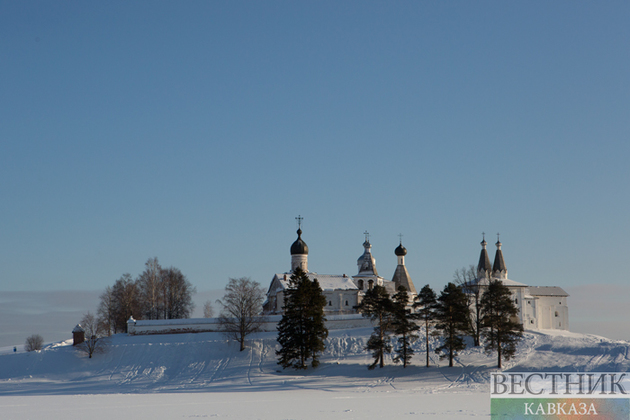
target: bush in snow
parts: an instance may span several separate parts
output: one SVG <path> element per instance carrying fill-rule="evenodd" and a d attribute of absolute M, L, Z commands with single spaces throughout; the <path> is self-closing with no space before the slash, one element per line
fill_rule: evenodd
<path fill-rule="evenodd" d="M 44 340 L 42 336 L 38 334 L 33 334 L 26 339 L 25 346 L 25 350 L 29 352 L 39 350 L 41 350 L 43 346 Z"/>

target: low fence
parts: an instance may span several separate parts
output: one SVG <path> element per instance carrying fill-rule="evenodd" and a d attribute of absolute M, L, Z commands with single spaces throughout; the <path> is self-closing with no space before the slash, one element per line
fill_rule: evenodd
<path fill-rule="evenodd" d="M 159 320 L 137 320 L 130 318 L 127 323 L 128 330 L 128 334 L 133 335 L 164 334 L 188 333 L 211 332 L 217 332 L 221 331 L 221 326 L 218 318 L 202 318 Z M 371 321 L 359 314 L 350 314 L 348 315 L 331 315 L 326 317 L 326 327 L 330 330 L 354 328 L 372 327 Z M 277 331 L 276 327 L 282 316 L 281 315 L 263 316 L 263 322 L 261 326 L 261 331 Z"/>

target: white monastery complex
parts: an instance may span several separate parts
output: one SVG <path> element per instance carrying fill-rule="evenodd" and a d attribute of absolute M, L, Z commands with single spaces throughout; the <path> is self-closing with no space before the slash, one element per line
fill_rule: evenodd
<path fill-rule="evenodd" d="M 284 302 L 284 292 L 289 286 L 289 279 L 297 268 L 302 269 L 310 279 L 317 279 L 327 300 L 325 310 L 328 329 L 336 329 L 366 327 L 371 326 L 370 320 L 357 313 L 357 308 L 366 292 L 376 285 L 383 286 L 391 296 L 402 286 L 406 289 L 412 299 L 418 294 L 405 265 L 406 250 L 401 241 L 394 251 L 397 261 L 397 266 L 390 281 L 382 277 L 378 273 L 369 238 L 369 234 L 365 231 L 364 251 L 357 261 L 357 274 L 353 276 L 330 274 L 319 274 L 308 270 L 308 247 L 302 238 L 301 222 L 302 218 L 298 217 L 297 238 L 290 247 L 291 261 L 290 270 L 273 276 L 262 311 L 266 316 L 262 326 L 262 331 L 275 331 L 283 310 Z M 494 265 L 490 264 L 484 236 L 476 277 L 472 285 L 483 289 L 493 280 L 498 279 L 509 288 L 519 312 L 518 317 L 524 328 L 529 330 L 546 329 L 569 330 L 569 320 L 567 300 L 568 295 L 561 287 L 531 286 L 509 279 L 501 247 L 501 242 L 497 239 Z M 137 320 L 130 318 L 127 324 L 129 334 L 164 334 L 186 332 L 220 331 L 221 327 L 217 318 L 175 319 L 169 320 Z"/>
<path fill-rule="evenodd" d="M 417 296 L 417 291 L 405 265 L 405 258 L 407 251 L 401 242 L 394 251 L 397 258 L 397 266 L 391 280 L 387 280 L 379 275 L 376 268 L 376 261 L 372 254 L 368 232 L 363 244 L 364 252 L 357 260 L 358 272 L 353 276 L 330 274 L 319 274 L 308 270 L 308 247 L 302 238 L 301 222 L 297 232 L 298 237 L 290 247 L 291 259 L 291 269 L 283 273 L 278 273 L 273 276 L 263 308 L 264 314 L 269 315 L 282 314 L 284 292 L 289 286 L 289 279 L 296 268 L 301 268 L 311 279 L 317 279 L 328 302 L 325 311 L 328 315 L 356 314 L 358 305 L 361 301 L 366 291 L 377 285 L 384 286 L 392 296 L 400 286 L 405 287 L 410 295 Z M 561 287 L 531 286 L 509 279 L 501 247 L 501 242 L 497 239 L 494 263 L 491 267 L 486 247 L 487 243 L 484 237 L 474 286 L 486 287 L 491 280 L 499 280 L 510 289 L 519 312 L 519 320 L 525 329 L 555 329 L 568 330 L 569 322 L 567 299 L 568 295 Z"/>

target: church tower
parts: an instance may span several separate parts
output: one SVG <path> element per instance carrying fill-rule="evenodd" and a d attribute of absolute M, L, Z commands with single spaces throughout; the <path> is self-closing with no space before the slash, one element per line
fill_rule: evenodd
<path fill-rule="evenodd" d="M 371 250 L 372 246 L 369 240 L 369 234 L 366 230 L 364 233 L 366 237 L 363 244 L 364 252 L 357 260 L 358 274 L 353 278 L 359 290 L 371 290 L 375 285 L 383 286 L 383 278 L 379 276 L 376 267 L 376 263 L 375 259 L 372 255 Z"/>
<path fill-rule="evenodd" d="M 297 268 L 301 268 L 304 272 L 308 272 L 308 247 L 305 242 L 301 238 L 302 231 L 301 228 L 301 222 L 303 219 L 300 215 L 295 219 L 298 220 L 298 228 L 297 233 L 298 237 L 295 242 L 291 246 L 290 250 L 291 254 L 291 272 L 294 272 Z"/>
<path fill-rule="evenodd" d="M 499 235 L 497 233 L 497 240 L 496 244 L 495 244 L 497 248 L 494 261 L 492 273 L 492 277 L 498 279 L 507 279 L 507 269 L 504 260 L 501 248 L 502 245 L 499 239 Z"/>
<path fill-rule="evenodd" d="M 378 274 L 375 265 L 376 264 L 375 259 L 370 252 L 372 247 L 369 241 L 369 234 L 365 231 L 366 238 L 363 244 L 364 249 L 364 253 L 359 257 L 357 261 L 358 269 L 358 275 L 365 276 L 378 276 Z"/>
<path fill-rule="evenodd" d="M 417 293 L 413 283 L 406 268 L 404 261 L 405 256 L 407 252 L 406 248 L 402 246 L 401 241 L 399 245 L 394 252 L 397 257 L 398 263 L 394 274 L 392 280 L 394 283 L 397 291 L 399 286 L 402 286 L 406 288 L 407 292 L 411 293 L 415 296 Z"/>
<path fill-rule="evenodd" d="M 485 239 L 485 232 L 483 235 L 483 239 L 481 243 L 482 248 L 477 269 L 477 280 L 480 281 L 487 278 L 489 279 L 491 275 L 492 271 L 488 254 L 486 247 L 487 243 Z"/>

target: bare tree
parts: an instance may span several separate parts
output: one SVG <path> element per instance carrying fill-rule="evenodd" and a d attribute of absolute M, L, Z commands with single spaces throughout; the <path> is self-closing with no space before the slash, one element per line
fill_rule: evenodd
<path fill-rule="evenodd" d="M 194 308 L 194 303 L 191 295 L 197 291 L 178 268 L 171 267 L 160 271 L 161 282 L 160 286 L 162 298 L 163 319 L 181 319 L 190 317 Z"/>
<path fill-rule="evenodd" d="M 116 302 L 114 298 L 113 290 L 111 286 L 108 286 L 105 290 L 100 296 L 100 301 L 99 306 L 97 310 L 97 315 L 100 321 L 103 325 L 106 330 L 108 336 L 112 334 L 117 332 L 116 327 Z"/>
<path fill-rule="evenodd" d="M 28 352 L 34 351 L 41 350 L 43 346 L 44 340 L 42 336 L 38 334 L 34 334 L 28 337 L 27 338 L 25 344 L 25 350 Z"/>
<path fill-rule="evenodd" d="M 223 298 L 217 301 L 222 307 L 219 319 L 222 331 L 230 339 L 237 340 L 240 344 L 240 351 L 245 350 L 245 340 L 246 336 L 260 330 L 262 319 L 260 316 L 262 309 L 262 305 L 264 298 L 264 291 L 258 282 L 253 281 L 249 278 L 242 277 L 237 279 L 231 277 L 228 284 L 225 288 L 226 293 Z"/>
<path fill-rule="evenodd" d="M 475 266 L 471 265 L 467 268 L 464 267 L 454 272 L 453 279 L 455 284 L 461 287 L 463 292 L 466 294 L 469 309 L 468 316 L 470 330 L 475 346 L 480 346 L 480 341 L 483 317 L 481 305 L 481 298 L 483 293 L 483 289 L 479 282 L 484 279 L 478 279 Z"/>
<path fill-rule="evenodd" d="M 103 339 L 107 333 L 102 323 L 92 313 L 88 312 L 84 316 L 80 323 L 80 325 L 83 329 L 85 333 L 85 341 L 76 347 L 87 354 L 90 359 L 94 353 L 102 351 L 103 343 Z"/>
<path fill-rule="evenodd" d="M 145 271 L 139 276 L 137 281 L 141 296 L 140 300 L 143 305 L 143 316 L 147 319 L 160 319 L 162 312 L 163 297 L 161 291 L 162 287 L 161 286 L 162 280 L 161 276 L 162 270 L 159 264 L 157 257 L 149 258 L 145 264 Z"/>
<path fill-rule="evenodd" d="M 132 315 L 138 319 L 142 319 L 142 307 L 140 299 L 140 291 L 137 283 L 130 274 L 126 273 L 117 280 L 112 288 L 112 295 L 115 313 L 114 333 L 127 331 L 127 321 Z"/>
<path fill-rule="evenodd" d="M 212 318 L 214 315 L 214 310 L 212 304 L 210 300 L 209 300 L 205 302 L 203 310 L 203 317 L 206 318 Z"/>

